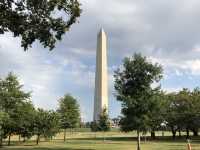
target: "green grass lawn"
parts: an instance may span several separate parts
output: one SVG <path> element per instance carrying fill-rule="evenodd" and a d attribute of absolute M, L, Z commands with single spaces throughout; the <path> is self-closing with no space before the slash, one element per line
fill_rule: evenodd
<path fill-rule="evenodd" d="M 101 133 L 81 132 L 77 132 L 72 134 L 68 133 L 68 138 L 66 142 L 64 143 L 62 139 L 62 134 L 57 135 L 51 142 L 47 142 L 43 140 L 40 142 L 38 146 L 36 145 L 35 144 L 34 138 L 25 143 L 20 143 L 17 141 L 17 137 L 12 137 L 12 146 L 5 146 L 1 149 L 4 150 L 136 150 L 136 142 L 134 137 L 131 136 L 135 133 L 128 133 L 128 134 L 117 132 L 110 132 L 105 134 Z M 171 140 L 171 137 L 162 137 L 158 140 L 152 141 L 148 141 L 147 139 L 147 142 L 142 141 L 141 146 L 142 146 L 142 150 L 186 150 L 186 142 L 185 138 L 179 139 L 175 141 Z M 200 150 L 200 137 L 192 140 L 192 150 Z M 103 139 L 104 135 L 106 138 L 105 142 Z"/>

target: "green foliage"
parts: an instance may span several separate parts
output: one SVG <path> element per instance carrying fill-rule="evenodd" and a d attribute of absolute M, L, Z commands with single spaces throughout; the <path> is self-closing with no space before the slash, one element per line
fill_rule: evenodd
<path fill-rule="evenodd" d="M 1 111 L 0 114 L 0 126 L 2 127 L 4 124 L 5 123 L 9 120 L 9 115 L 6 113 Z"/>
<path fill-rule="evenodd" d="M 6 135 L 5 134 L 5 130 L 4 130 L 6 126 L 8 123 L 9 119 L 9 115 L 7 113 L 0 111 L 0 148 L 2 145 L 3 137 L 4 139 Z"/>
<path fill-rule="evenodd" d="M 57 111 L 59 113 L 60 117 L 60 122 L 61 128 L 65 129 L 69 128 L 73 128 L 77 127 L 80 123 L 80 113 L 79 106 L 76 99 L 71 96 L 71 95 L 68 94 L 64 96 L 65 97 L 60 98 L 59 103 L 59 107 Z"/>
<path fill-rule="evenodd" d="M 158 82 L 162 77 L 162 67 L 157 64 L 153 64 L 146 59 L 147 58 L 140 55 L 142 54 L 135 54 L 133 57 L 124 59 L 123 67 L 115 72 L 115 88 L 117 92 L 116 96 L 118 101 L 122 102 L 122 109 L 121 111 L 123 115 L 120 121 L 121 129 L 126 132 L 130 131 L 137 130 L 137 140 L 138 138 L 137 146 L 137 150 L 140 150 L 140 131 L 146 132 L 150 127 L 152 131 L 154 128 L 152 122 L 156 122 L 153 118 L 154 114 L 153 112 L 153 108 L 157 108 L 156 96 L 160 89 L 160 87 L 153 88 L 151 84 Z"/>
<path fill-rule="evenodd" d="M 20 112 L 22 111 L 24 105 L 28 104 L 29 102 L 30 97 L 30 93 L 26 92 L 25 93 L 22 89 L 23 87 L 19 82 L 17 78 L 13 73 L 9 73 L 7 77 L 4 79 L 0 79 L 0 104 L 1 112 L 6 113 L 9 117 L 9 119 L 5 122 L 3 124 L 1 128 L 4 136 L 2 137 L 6 138 L 9 134 L 9 136 L 14 133 L 18 133 L 21 127 L 20 126 L 22 122 L 24 122 L 25 121 L 21 119 L 22 117 Z"/>
<path fill-rule="evenodd" d="M 133 57 L 124 59 L 123 68 L 117 70 L 114 75 L 115 79 L 115 88 L 117 92 L 116 96 L 118 101 L 122 102 L 122 113 L 123 115 L 120 122 L 122 130 L 125 131 L 139 130 L 139 131 L 143 130 L 143 131 L 148 129 L 148 123 L 150 119 L 149 117 L 151 108 L 154 103 L 153 101 L 152 103 L 152 98 L 159 89 L 159 87 L 155 88 L 152 88 L 152 84 L 159 81 L 162 77 L 162 68 L 160 65 L 156 64 L 152 64 L 151 62 L 147 61 L 146 57 L 141 56 L 141 54 L 135 54 Z"/>
<path fill-rule="evenodd" d="M 190 90 L 185 88 L 180 91 L 176 93 L 169 93 L 167 96 L 168 102 L 167 100 L 165 119 L 167 122 L 167 124 L 170 128 L 173 134 L 174 139 L 175 138 L 176 132 L 186 130 L 187 132 L 187 137 L 189 137 L 189 130 L 190 130 L 195 134 L 193 135 L 198 135 L 198 130 L 200 126 L 200 101 L 200 92 L 199 88 L 196 88 L 192 91 L 188 91 Z"/>
<path fill-rule="evenodd" d="M 17 107 L 15 106 L 21 105 L 22 102 L 28 101 L 30 97 L 30 93 L 28 92 L 24 92 L 22 89 L 23 87 L 24 86 L 19 83 L 17 76 L 16 77 L 13 73 L 9 73 L 7 77 L 3 80 L 1 78 L 0 83 L 0 106 L 4 112 L 10 113 Z"/>
<path fill-rule="evenodd" d="M 110 131 L 110 128 L 111 126 L 107 111 L 106 109 L 103 109 L 102 113 L 100 114 L 99 119 L 97 122 L 92 122 L 91 125 L 91 130 L 96 132 L 97 131 L 105 131 L 103 132 L 108 131 Z"/>
<path fill-rule="evenodd" d="M 18 107 L 15 113 L 16 115 L 17 128 L 16 133 L 17 134 L 24 138 L 29 138 L 33 136 L 34 134 L 34 120 L 35 114 L 36 112 L 34 107 L 32 103 L 30 102 L 24 102 L 26 103 L 22 103 L 22 105 Z"/>
<path fill-rule="evenodd" d="M 46 138 L 48 138 L 54 136 L 57 132 L 58 134 L 59 128 L 59 117 L 57 113 L 53 111 L 46 111 L 42 109 L 38 109 L 35 116 L 34 121 L 34 129 L 35 133 L 38 137 L 37 138 L 37 144 L 39 143 L 40 137 L 41 135 Z"/>
<path fill-rule="evenodd" d="M 79 106 L 76 99 L 71 96 L 72 95 L 66 94 L 64 97 L 60 98 L 59 103 L 59 107 L 57 111 L 59 113 L 60 119 L 60 126 L 63 130 L 64 128 L 64 141 L 66 141 L 66 129 L 69 128 L 74 128 L 79 126 L 80 124 L 80 113 Z"/>
<path fill-rule="evenodd" d="M 103 111 L 100 116 L 98 124 L 99 124 L 100 131 L 110 131 L 110 121 L 108 116 L 107 109 L 103 109 Z"/>
<path fill-rule="evenodd" d="M 91 121 L 90 126 L 92 132 L 97 132 L 99 128 L 98 127 L 98 123 L 96 122 L 92 122 Z"/>
<path fill-rule="evenodd" d="M 0 0 L 0 34 L 4 34 L 6 32 L 12 32 L 15 37 L 21 37 L 22 41 L 21 42 L 21 46 L 26 50 L 31 46 L 33 42 L 37 40 L 42 43 L 44 47 L 49 47 L 51 51 L 55 46 L 56 41 L 62 39 L 62 35 L 70 29 L 71 25 L 75 23 L 81 12 L 80 7 L 80 3 L 76 0 L 16 0 Z M 60 12 L 61 16 L 58 15 Z"/>
<path fill-rule="evenodd" d="M 34 135 L 37 135 L 37 144 L 39 143 L 41 135 L 46 138 L 50 138 L 54 136 L 60 130 L 60 124 L 62 128 L 72 128 L 77 127 L 80 121 L 79 105 L 77 103 L 76 99 L 69 95 L 65 95 L 65 97 L 60 99 L 60 108 L 58 112 L 39 109 L 36 110 L 31 102 L 30 97 L 30 92 L 23 92 L 23 87 L 19 82 L 17 77 L 13 73 L 9 73 L 5 79 L 0 79 L 0 145 L 1 147 L 3 138 L 7 138 L 14 134 L 24 138 L 24 140 L 30 138 Z M 10 143 L 10 138 L 8 138 L 8 146 Z"/>
<path fill-rule="evenodd" d="M 159 130 L 163 127 L 160 125 L 166 121 L 165 119 L 165 115 L 163 115 L 167 112 L 165 111 L 166 107 L 166 100 L 165 93 L 161 91 L 156 91 L 158 92 L 154 92 L 153 96 L 149 99 L 150 101 L 150 106 L 148 116 L 148 124 L 147 122 L 148 129 L 151 133 L 151 136 L 154 140 L 155 138 L 155 131 Z"/>

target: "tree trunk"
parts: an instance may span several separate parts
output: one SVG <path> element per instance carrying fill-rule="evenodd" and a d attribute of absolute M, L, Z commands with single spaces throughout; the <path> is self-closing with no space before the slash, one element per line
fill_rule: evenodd
<path fill-rule="evenodd" d="M 105 142 L 105 131 L 103 131 L 103 142 Z"/>
<path fill-rule="evenodd" d="M 154 139 L 156 138 L 155 133 L 155 131 L 151 131 L 151 139 L 155 140 Z"/>
<path fill-rule="evenodd" d="M 190 129 L 186 128 L 186 134 L 187 132 L 186 139 L 189 139 L 189 130 Z"/>
<path fill-rule="evenodd" d="M 179 129 L 179 137 L 181 137 L 181 129 Z"/>
<path fill-rule="evenodd" d="M 140 132 L 141 131 L 137 130 L 137 150 L 141 150 L 140 143 Z"/>
<path fill-rule="evenodd" d="M 172 133 L 172 137 L 175 141 L 176 135 L 176 131 L 172 126 L 171 129 Z"/>
<path fill-rule="evenodd" d="M 1 134 L 0 136 L 0 147 L 2 147 L 3 143 L 3 139 Z"/>
<path fill-rule="evenodd" d="M 193 136 L 198 136 L 198 129 L 193 129 L 192 132 L 193 132 Z"/>
<path fill-rule="evenodd" d="M 9 134 L 8 145 L 9 147 L 10 145 L 11 134 Z"/>
<path fill-rule="evenodd" d="M 147 140 L 146 133 L 144 135 L 144 142 L 146 143 Z"/>
<path fill-rule="evenodd" d="M 19 142 L 21 142 L 21 135 L 19 135 L 18 138 Z"/>
<path fill-rule="evenodd" d="M 164 137 L 164 131 L 162 131 L 162 137 Z"/>
<path fill-rule="evenodd" d="M 66 129 L 64 129 L 64 143 L 66 140 Z"/>
<path fill-rule="evenodd" d="M 37 136 L 36 145 L 38 145 L 40 140 L 40 135 L 38 134 Z"/>

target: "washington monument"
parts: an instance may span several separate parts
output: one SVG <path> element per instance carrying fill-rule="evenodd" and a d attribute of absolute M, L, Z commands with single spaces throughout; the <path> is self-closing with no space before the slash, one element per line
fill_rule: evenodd
<path fill-rule="evenodd" d="M 108 82 L 107 63 L 107 43 L 106 34 L 103 29 L 101 29 L 97 37 L 97 42 L 96 61 L 96 66 L 95 83 L 95 87 L 94 106 L 94 120 L 96 123 L 99 119 L 99 116 L 103 110 L 104 109 L 106 109 L 108 112 Z"/>

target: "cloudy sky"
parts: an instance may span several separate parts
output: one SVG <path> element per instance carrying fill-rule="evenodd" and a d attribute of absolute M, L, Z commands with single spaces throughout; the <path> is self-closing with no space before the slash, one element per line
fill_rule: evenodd
<path fill-rule="evenodd" d="M 17 74 L 26 91 L 32 91 L 32 98 L 33 102 L 37 107 L 41 107 L 47 109 L 56 109 L 58 102 L 57 100 L 66 93 L 70 93 L 77 98 L 80 104 L 82 117 L 84 121 L 92 120 L 93 108 L 95 65 L 96 35 L 100 28 L 103 27 L 107 34 L 108 38 L 109 85 L 109 111 L 111 118 L 120 115 L 120 103 L 115 100 L 113 84 L 113 71 L 122 63 L 122 59 L 126 56 L 130 56 L 136 52 L 140 52 L 154 62 L 162 64 L 164 71 L 164 78 L 161 82 L 162 88 L 168 91 L 176 91 L 184 87 L 193 88 L 200 85 L 200 0 L 104 0 L 81 0 L 83 12 L 79 20 L 64 37 L 62 41 L 58 43 L 55 49 L 50 52 L 42 47 L 39 43 L 35 43 L 32 48 L 25 52 L 20 46 L 20 39 L 12 37 L 10 33 L 0 36 L 0 77 L 4 77 L 11 71 Z"/>

